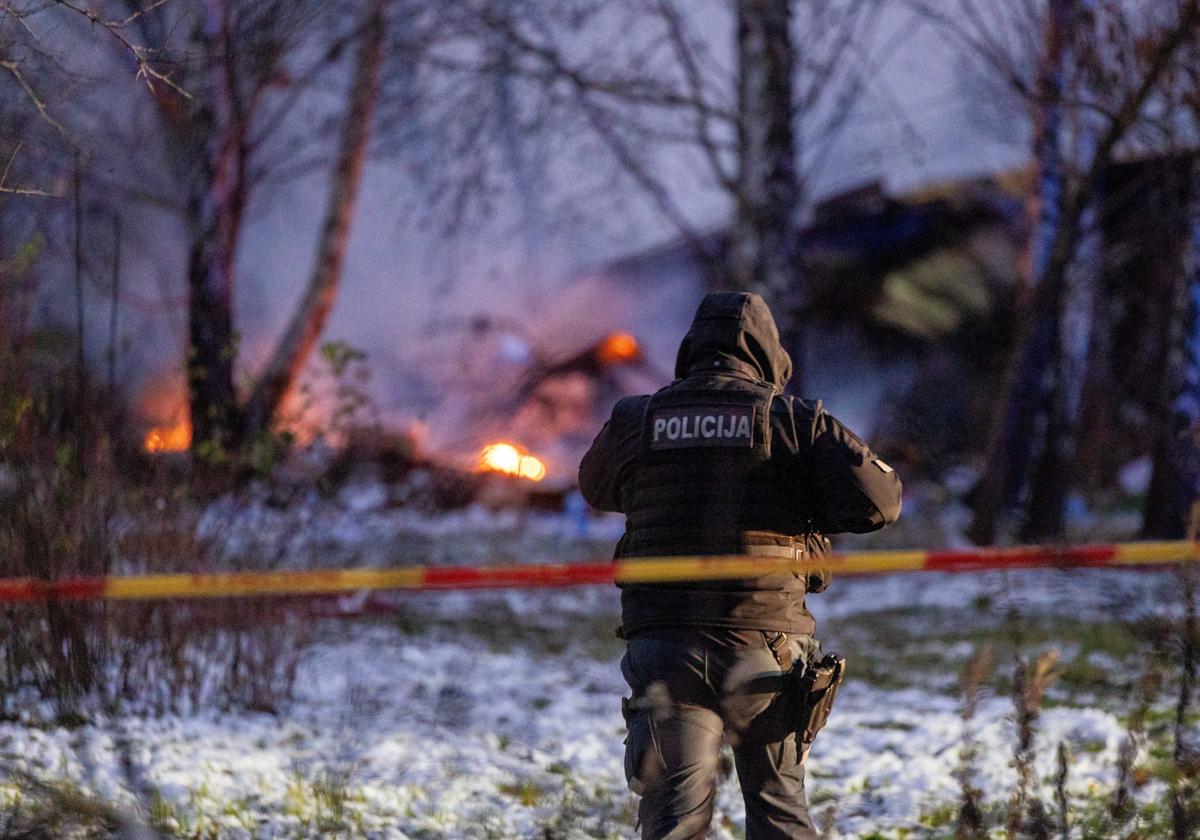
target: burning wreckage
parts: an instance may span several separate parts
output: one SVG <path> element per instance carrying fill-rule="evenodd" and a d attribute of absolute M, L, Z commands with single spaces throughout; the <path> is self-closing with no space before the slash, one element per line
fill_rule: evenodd
<path fill-rule="evenodd" d="M 531 353 L 518 372 L 499 388 L 485 394 L 467 393 L 471 426 L 481 431 L 461 435 L 457 446 L 428 445 L 426 424 L 418 422 L 401 433 L 374 423 L 349 428 L 335 447 L 316 442 L 281 465 L 273 477 L 286 486 L 321 481 L 328 487 L 371 484 L 386 486 L 388 504 L 450 510 L 476 502 L 492 508 L 561 509 L 574 484 L 574 462 L 558 464 L 543 454 L 535 454 L 527 444 L 553 447 L 553 439 L 591 433 L 605 418 L 601 416 L 613 399 L 634 386 L 663 379 L 644 356 L 636 336 L 626 332 L 612 332 L 576 351 L 563 354 Z M 192 447 L 191 424 L 177 418 L 151 426 L 142 437 L 142 448 L 149 456 L 181 456 Z"/>
<path fill-rule="evenodd" d="M 978 430 L 996 411 L 1001 363 L 1014 338 L 1011 317 L 1023 240 L 1023 172 L 928 185 L 912 193 L 891 196 L 880 183 L 865 185 L 821 201 L 796 238 L 806 289 L 797 359 L 805 396 L 819 396 L 852 426 L 869 431 L 881 454 L 915 479 L 958 487 L 983 455 Z M 488 313 L 428 323 L 419 342 L 410 342 L 388 377 L 389 407 L 421 407 L 420 417 L 411 412 L 349 430 L 331 471 L 335 482 L 364 462 L 394 485 L 424 475 L 435 507 L 452 507 L 478 500 L 500 504 L 559 504 L 574 479 L 574 466 L 619 396 L 653 391 L 672 379 L 666 370 L 700 297 L 711 289 L 712 277 L 689 243 L 679 239 L 584 269 L 529 306 L 514 298 L 493 302 Z M 1161 393 L 1162 333 L 1141 329 L 1155 303 L 1145 292 L 1146 267 L 1160 265 L 1165 278 L 1182 263 L 1172 257 L 1186 232 L 1169 225 L 1143 231 L 1164 184 L 1174 183 L 1175 159 L 1144 159 L 1113 165 L 1096 243 L 1097 279 L 1118 303 L 1093 344 L 1101 354 L 1081 384 L 1081 468 L 1088 494 L 1123 494 L 1125 466 L 1149 459 Z M 158 421 L 141 442 L 145 451 L 162 455 L 189 449 L 192 431 L 184 419 L 180 381 L 138 397 L 147 414 Z M 1123 348 L 1120 359 L 1106 359 L 1104 348 Z"/>

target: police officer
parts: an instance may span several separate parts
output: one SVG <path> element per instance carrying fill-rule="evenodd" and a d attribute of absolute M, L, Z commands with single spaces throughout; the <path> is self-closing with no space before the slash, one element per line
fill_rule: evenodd
<path fill-rule="evenodd" d="M 894 471 L 817 403 L 782 395 L 792 367 L 767 304 L 753 293 L 723 292 L 706 295 L 678 352 L 675 381 L 655 394 L 620 399 L 579 467 L 580 490 L 594 508 L 626 514 L 626 530 L 615 551 L 618 558 L 684 555 L 749 555 L 799 559 L 803 567 L 816 570 L 829 547 L 823 533 L 873 531 L 897 519 L 902 485 Z M 625 702 L 627 729 L 625 768 L 630 787 L 641 796 L 639 815 L 644 840 L 704 838 L 711 820 L 722 742 L 730 742 L 745 804 L 748 840 L 818 837 L 807 808 L 803 782 L 807 744 L 797 744 L 792 676 L 817 662 L 819 648 L 804 594 L 825 588 L 824 573 L 770 573 L 753 579 L 623 585 L 620 635 L 628 641 L 621 669 L 634 695 Z"/>

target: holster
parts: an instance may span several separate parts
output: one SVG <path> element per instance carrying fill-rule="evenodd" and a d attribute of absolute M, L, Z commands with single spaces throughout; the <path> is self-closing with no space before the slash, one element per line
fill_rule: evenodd
<path fill-rule="evenodd" d="M 845 658 L 837 653 L 828 653 L 816 664 L 807 668 L 797 683 L 797 713 L 796 724 L 797 752 L 801 753 L 809 747 L 820 730 L 825 726 L 844 675 Z"/>

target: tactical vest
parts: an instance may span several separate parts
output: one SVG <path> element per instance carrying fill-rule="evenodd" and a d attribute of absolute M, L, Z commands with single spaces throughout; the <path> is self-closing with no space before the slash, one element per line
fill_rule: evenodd
<path fill-rule="evenodd" d="M 623 503 L 626 514 L 626 532 L 617 551 L 621 557 L 745 554 L 791 557 L 804 550 L 804 521 L 802 511 L 771 457 L 771 412 L 775 391 L 770 385 L 725 379 L 719 388 L 689 388 L 685 379 L 649 397 L 642 419 L 640 449 Z M 623 632 L 628 635 L 648 627 L 694 625 L 810 633 L 814 624 L 804 605 L 804 581 L 786 571 L 751 579 L 623 586 Z"/>

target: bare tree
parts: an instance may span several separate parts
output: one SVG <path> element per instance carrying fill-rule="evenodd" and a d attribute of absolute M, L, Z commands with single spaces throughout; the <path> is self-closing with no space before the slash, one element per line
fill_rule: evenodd
<path fill-rule="evenodd" d="M 1029 90 L 1033 125 L 1033 180 L 1026 199 L 1026 215 L 1030 233 L 1023 253 L 1016 297 L 1016 323 L 1018 331 L 1027 330 L 1014 344 L 1028 341 L 1029 353 L 1011 355 L 1003 380 L 1011 394 L 1003 417 L 997 418 L 988 450 L 988 460 L 983 479 L 977 489 L 976 515 L 971 534 L 979 542 L 991 542 L 995 535 L 995 518 L 1005 502 L 1009 502 L 1020 490 L 1012 488 L 1013 476 L 1023 476 L 1028 464 L 1035 411 L 1030 411 L 1030 401 L 1039 398 L 1035 391 L 1041 387 L 1027 367 L 1045 365 L 1044 355 L 1057 345 L 1059 314 L 1039 320 L 1036 328 L 1029 328 L 1034 314 L 1034 294 L 1048 270 L 1057 234 L 1062 221 L 1064 178 L 1064 163 L 1062 159 L 1062 131 L 1066 78 L 1071 57 L 1071 43 L 1079 8 L 1077 0 L 1051 0 L 1042 22 L 1043 42 L 1036 64 L 1036 75 L 1032 88 L 1027 88 L 1021 73 L 1009 71 L 1005 75 L 1018 92 Z M 983 48 L 990 64 L 996 62 L 998 50 L 991 46 Z M 969 4 L 964 6 L 968 19 L 979 20 L 978 14 Z M 976 43 L 982 43 L 986 35 L 976 34 Z"/>
<path fill-rule="evenodd" d="M 45 17 L 54 16 L 67 23 L 86 24 L 96 38 L 107 38 L 132 60 L 136 77 L 142 79 L 150 91 L 172 89 L 186 97 L 187 93 L 176 85 L 169 73 L 160 72 L 151 61 L 158 48 L 136 40 L 133 31 L 141 18 L 152 14 L 168 0 L 156 0 L 141 8 L 133 7 L 129 13 L 118 17 L 107 17 L 87 2 L 71 0 L 6 0 L 0 4 L 0 76 L 8 85 L 4 100 L 10 109 L 3 124 L 11 128 L 2 139 L 17 145 L 7 157 L 0 178 L 0 194 L 51 197 L 59 197 L 60 193 L 32 187 L 14 185 L 9 179 L 24 141 L 20 132 L 29 132 L 28 117 L 32 114 L 61 143 L 77 151 L 82 141 L 68 130 L 64 114 L 75 104 L 68 95 L 84 86 L 63 63 L 61 55 L 69 50 L 54 40 L 52 27 L 43 26 Z M 44 148 L 50 145 L 45 136 L 33 140 Z"/>
<path fill-rule="evenodd" d="M 794 105 L 795 48 L 791 32 L 792 13 L 790 0 L 739 0 L 735 3 L 737 58 L 737 177 L 734 191 L 735 217 L 730 253 L 730 286 L 762 290 L 768 300 L 781 305 L 797 283 L 794 240 L 798 211 L 797 153 L 792 124 Z"/>
<path fill-rule="evenodd" d="M 293 103 L 284 90 L 291 82 L 295 57 L 317 12 L 312 4 L 277 2 L 252 3 L 235 0 L 206 0 L 202 3 L 170 7 L 155 15 L 141 14 L 135 20 L 144 41 L 164 46 L 149 62 L 152 71 L 171 78 L 176 87 L 149 91 L 160 135 L 160 146 L 180 204 L 187 237 L 188 340 L 186 368 L 193 441 L 213 454 L 236 442 L 243 428 L 234 377 L 237 346 L 233 309 L 235 263 L 246 208 L 256 184 L 256 164 L 286 113 L 277 110 Z M 143 11 L 136 0 L 128 0 L 130 15 Z"/>
<path fill-rule="evenodd" d="M 1034 540 L 1061 534 L 1073 443 L 1073 420 L 1066 395 L 1070 385 L 1064 365 L 1062 319 L 1069 290 L 1070 270 L 1087 229 L 1085 222 L 1104 175 L 1119 154 L 1162 149 L 1159 127 L 1164 91 L 1183 71 L 1190 48 L 1200 36 L 1200 2 L 1177 0 L 1148 9 L 1116 0 L 1052 0 L 1046 8 L 1017 3 L 1023 19 L 1044 35 L 1040 44 L 1031 45 L 1019 35 L 1031 27 L 1004 15 L 990 14 L 974 0 L 958 0 L 951 6 L 921 2 L 914 5 L 937 23 L 980 72 L 999 82 L 1023 108 L 1033 127 L 1034 176 L 1028 205 L 1031 236 L 1014 316 L 1015 340 L 999 414 L 993 424 L 984 472 L 976 492 L 976 517 L 969 533 L 979 543 L 995 540 L 999 514 L 1022 500 L 1027 510 L 1021 536 Z M 1023 68 L 1037 67 L 1033 80 Z"/>
<path fill-rule="evenodd" d="M 1143 508 L 1142 536 L 1149 538 L 1179 538 L 1187 532 L 1200 496 L 1200 145 L 1191 145 L 1169 160 L 1162 187 L 1169 210 L 1157 221 L 1160 226 L 1165 224 L 1176 237 L 1179 247 L 1165 251 L 1177 269 L 1166 278 L 1171 293 L 1167 301 L 1158 407 L 1160 416 L 1152 448 L 1152 472 Z M 1181 84 L 1173 87 L 1171 106 L 1189 114 L 1200 123 L 1200 44 L 1193 44 Z"/>
<path fill-rule="evenodd" d="M 266 428 L 300 375 L 324 327 L 339 288 L 356 198 L 369 142 L 374 113 L 380 93 L 380 76 L 386 28 L 386 0 L 370 0 L 364 12 L 361 35 L 336 162 L 333 171 L 329 202 L 312 274 L 305 295 L 247 402 L 246 421 L 249 431 L 260 431 Z"/>
<path fill-rule="evenodd" d="M 147 58 L 149 73 L 170 79 L 172 87 L 151 86 L 151 96 L 174 189 L 183 194 L 182 211 L 187 233 L 188 342 L 186 368 L 194 448 L 216 458 L 265 431 L 310 355 L 336 298 L 358 188 L 369 142 L 385 47 L 387 4 L 379 0 L 351 3 L 230 0 L 209 0 L 168 14 L 137 16 L 144 41 L 170 45 Z M 297 117 L 297 107 L 323 78 L 332 79 L 345 46 L 358 43 L 354 69 L 348 74 L 345 112 L 338 116 L 340 140 L 334 144 L 330 198 L 311 276 L 302 299 L 262 377 L 243 401 L 236 385 L 238 338 L 233 309 L 237 255 L 249 201 L 269 183 L 323 166 L 327 153 L 319 126 Z"/>
<path fill-rule="evenodd" d="M 539 103 L 526 122 L 530 132 L 550 132 L 560 150 L 567 140 L 596 168 L 611 167 L 622 186 L 632 186 L 653 213 L 689 245 L 713 286 L 748 288 L 760 292 L 778 307 L 787 343 L 795 349 L 794 317 L 804 304 L 801 257 L 794 243 L 797 225 L 812 196 L 813 183 L 860 96 L 871 89 L 878 57 L 872 37 L 880 3 L 876 0 L 795 3 L 791 0 L 743 0 L 683 6 L 675 0 L 622 0 L 616 3 L 471 1 L 448 4 L 442 19 L 449 33 L 430 54 L 430 66 L 451 77 L 503 76 L 511 80 L 509 103 Z M 727 235 L 712 232 L 719 219 L 692 210 L 697 191 L 719 196 L 731 222 Z M 504 43 L 503 61 L 471 44 Z M 460 207 L 469 201 L 457 189 L 451 193 Z"/>
<path fill-rule="evenodd" d="M 71 299 L 75 308 L 76 401 L 82 398 L 84 378 L 84 301 L 96 281 L 97 246 L 108 244 L 95 234 L 98 215 L 116 212 L 109 195 L 97 187 L 98 163 L 112 134 L 94 131 L 88 120 L 89 99 L 100 96 L 108 81 L 108 97 L 136 93 L 140 78 L 151 93 L 171 91 L 187 96 L 169 77 L 149 64 L 159 50 L 140 40 L 141 16 L 155 14 L 168 0 L 158 0 L 136 10 L 82 0 L 8 0 L 0 3 L 0 328 L 6 333 L 9 396 L 16 401 L 28 396 L 26 372 L 27 340 L 31 330 L 52 325 L 53 318 L 66 316 L 63 303 Z M 94 53 L 79 45 L 116 46 L 119 61 L 100 70 L 77 57 Z M 71 262 L 72 294 L 54 294 L 52 278 L 62 276 L 62 262 Z M 64 412 L 84 425 L 92 413 L 89 406 Z M 39 300 L 47 305 L 51 323 L 31 313 Z"/>
<path fill-rule="evenodd" d="M 1200 36 L 1200 2 L 1182 0 L 1161 10 L 1148 24 L 1124 3 L 1089 10 L 1078 60 L 1081 71 L 1078 98 L 1082 107 L 1106 109 L 1107 120 L 1081 120 L 1090 136 L 1076 143 L 1084 174 L 1075 188 L 1066 191 L 1063 222 L 1076 232 L 1071 236 L 1064 232 L 1053 243 L 1046 279 L 1051 280 L 1045 305 L 1037 314 L 1040 321 L 1053 321 L 1049 355 L 1041 370 L 1049 374 L 1040 404 L 1045 417 L 1045 434 L 1034 454 L 1029 474 L 1030 487 L 1023 536 L 1030 541 L 1062 535 L 1066 496 L 1069 492 L 1077 419 L 1069 408 L 1073 377 L 1063 343 L 1063 315 L 1069 288 L 1068 269 L 1086 229 L 1086 216 L 1101 188 L 1103 174 L 1123 150 L 1129 154 L 1170 154 L 1176 152 L 1180 126 L 1174 124 L 1176 89 L 1181 71 L 1189 65 Z M 1128 44 L 1112 43 L 1110 34 L 1113 30 L 1137 33 Z M 1197 142 L 1194 124 L 1189 132 L 1191 145 Z M 1036 377 L 1040 368 L 1031 364 L 1029 373 Z M 1032 347 L 1026 355 L 1038 355 Z M 1161 414 L 1170 414 L 1165 404 Z"/>

